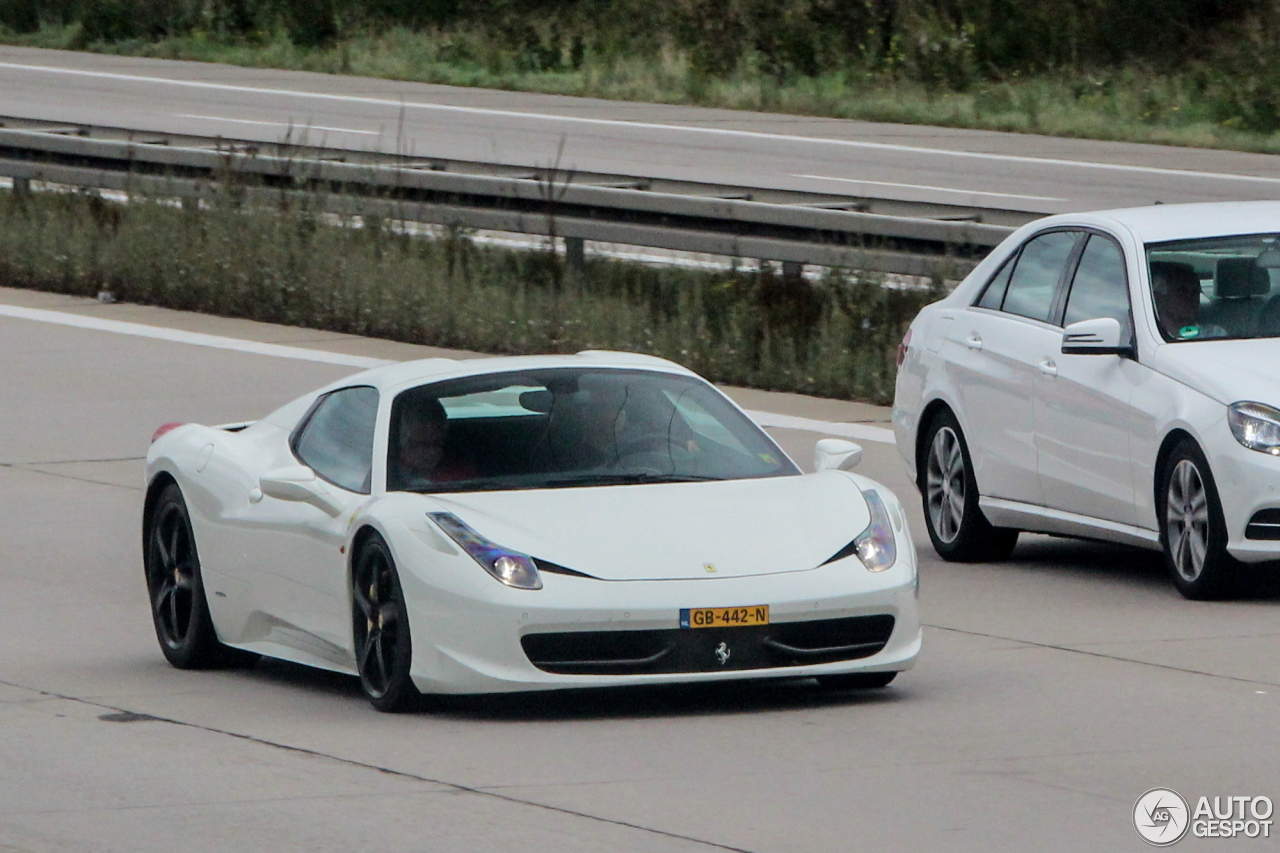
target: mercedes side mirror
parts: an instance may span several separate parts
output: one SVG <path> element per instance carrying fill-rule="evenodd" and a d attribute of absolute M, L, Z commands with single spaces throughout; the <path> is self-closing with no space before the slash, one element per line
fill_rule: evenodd
<path fill-rule="evenodd" d="M 1094 355 L 1119 355 L 1133 357 L 1133 346 L 1121 342 L 1123 333 L 1121 323 L 1115 318 L 1105 317 L 1076 322 L 1066 326 L 1063 332 L 1061 352 L 1065 354 Z"/>
<path fill-rule="evenodd" d="M 827 438 L 819 440 L 815 445 L 814 466 L 816 471 L 833 470 L 852 470 L 860 463 L 862 456 L 862 449 L 858 444 L 842 439 Z"/>

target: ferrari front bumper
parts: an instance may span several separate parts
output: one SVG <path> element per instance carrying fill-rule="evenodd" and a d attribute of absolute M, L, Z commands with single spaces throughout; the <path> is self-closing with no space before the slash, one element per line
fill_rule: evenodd
<path fill-rule="evenodd" d="M 413 590 L 414 580 L 405 578 L 413 647 L 412 677 L 418 689 L 430 693 L 479 693 L 772 677 L 796 678 L 838 673 L 900 671 L 911 668 L 921 646 L 914 549 L 900 546 L 898 563 L 882 573 L 870 573 L 855 556 L 808 571 L 746 577 L 664 581 L 606 581 L 544 572 L 542 590 L 511 589 L 487 578 L 464 594 L 434 589 Z M 707 607 L 754 607 L 769 606 L 769 627 L 680 628 L 680 610 Z M 540 652 L 570 634 L 582 634 L 581 648 L 612 646 L 623 666 L 595 666 L 589 655 L 576 666 L 549 665 Z M 847 652 L 797 647 L 795 637 L 832 635 L 826 626 L 852 630 L 855 641 Z M 628 639 L 645 653 L 621 651 Z M 643 659 L 661 652 L 664 643 L 670 652 L 646 664 Z M 562 654 L 559 664 L 573 661 Z"/>

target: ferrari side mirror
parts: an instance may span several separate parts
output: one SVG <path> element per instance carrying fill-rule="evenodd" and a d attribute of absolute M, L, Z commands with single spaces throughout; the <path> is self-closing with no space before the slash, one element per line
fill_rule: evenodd
<path fill-rule="evenodd" d="M 815 471 L 834 470 L 852 470 L 860 463 L 863 451 L 858 444 L 842 439 L 827 438 L 819 440 L 815 445 L 814 460 Z"/>
<path fill-rule="evenodd" d="M 305 466 L 290 466 L 269 471 L 260 478 L 260 486 L 262 494 L 281 500 L 310 503 L 330 515 L 335 517 L 341 513 L 343 506 L 329 494 L 323 482 L 317 477 L 313 470 Z"/>

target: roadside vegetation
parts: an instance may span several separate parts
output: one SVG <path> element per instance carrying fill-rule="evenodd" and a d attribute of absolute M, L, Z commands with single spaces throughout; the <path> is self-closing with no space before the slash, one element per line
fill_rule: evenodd
<path fill-rule="evenodd" d="M 615 349 L 651 353 L 676 360 L 714 380 L 739 385 L 885 403 L 892 399 L 896 344 L 919 308 L 942 295 L 941 287 L 911 290 L 884 287 L 882 276 L 834 271 L 819 283 L 779 276 L 769 269 L 714 273 L 645 266 L 588 257 L 582 269 L 570 269 L 554 251 L 518 251 L 480 247 L 458 230 L 436 239 L 405 235 L 378 218 L 338 225 L 305 204 L 276 209 L 242 208 L 228 201 L 200 211 L 136 197 L 124 205 L 81 193 L 40 193 L 29 197 L 0 192 L 0 284 L 92 297 L 105 290 L 122 300 L 439 346 L 509 354 Z"/>
<path fill-rule="evenodd" d="M 491 0 L 482 4 L 452 0 L 0 0 L 0 39 L 8 43 L 364 75 L 439 83 L 891 121 L 1280 152 L 1280 0 L 863 0 Z"/>

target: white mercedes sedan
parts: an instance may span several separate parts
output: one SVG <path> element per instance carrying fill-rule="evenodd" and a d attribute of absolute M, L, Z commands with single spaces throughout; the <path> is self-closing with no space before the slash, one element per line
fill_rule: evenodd
<path fill-rule="evenodd" d="M 1189 599 L 1224 597 L 1240 587 L 1243 564 L 1280 560 L 1280 202 L 1171 205 L 1049 217 L 1022 227 L 990 254 L 949 296 L 919 312 L 900 348 L 893 420 L 898 447 L 922 494 L 928 531 L 937 553 L 949 560 L 1003 559 L 1011 553 L 1020 530 L 1098 539 L 1162 550 L 1174 584 Z"/>
<path fill-rule="evenodd" d="M 154 624 L 162 652 L 175 667 L 198 668 L 264 655 L 359 676 L 364 692 L 378 710 L 400 710 L 420 693 L 473 693 L 761 677 L 813 677 L 834 688 L 882 687 L 913 664 L 921 645 L 915 554 L 901 505 L 885 487 L 851 472 L 862 451 L 849 442 L 826 438 L 815 446 L 815 473 L 804 475 L 773 440 L 716 388 L 677 364 L 648 356 L 595 352 L 576 355 L 406 362 L 358 374 L 297 399 L 257 422 L 217 426 L 167 424 L 158 431 L 148 455 L 143 527 L 144 565 Z"/>

